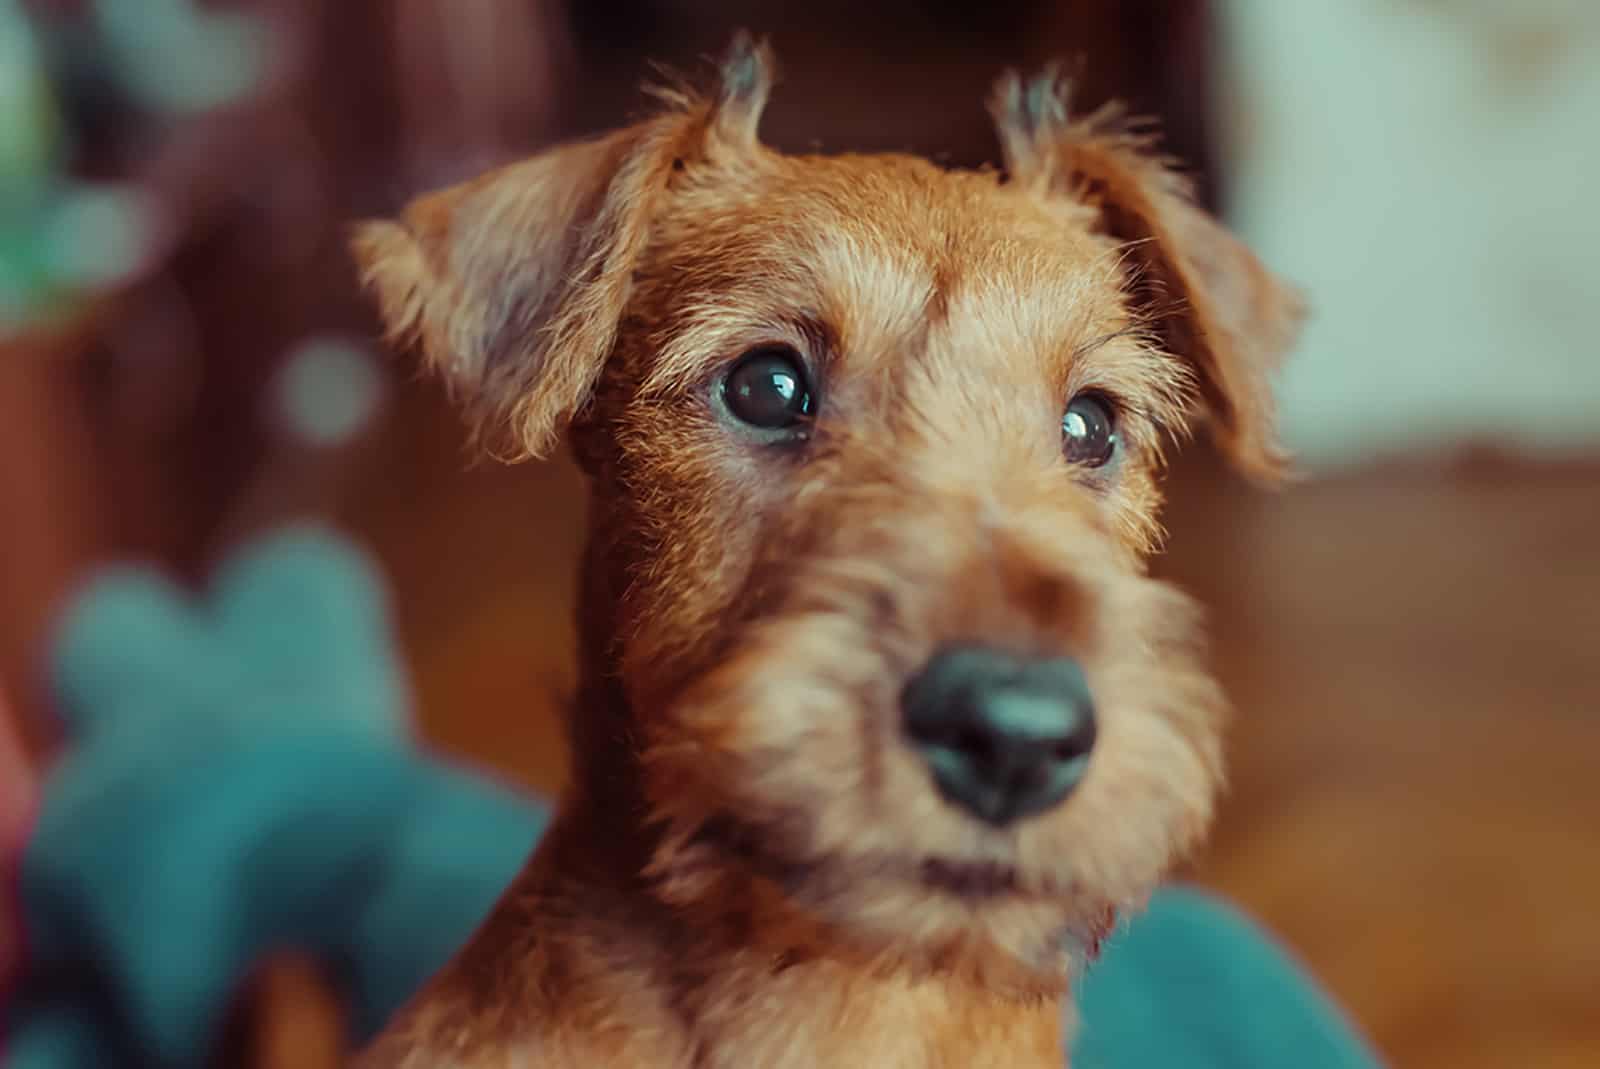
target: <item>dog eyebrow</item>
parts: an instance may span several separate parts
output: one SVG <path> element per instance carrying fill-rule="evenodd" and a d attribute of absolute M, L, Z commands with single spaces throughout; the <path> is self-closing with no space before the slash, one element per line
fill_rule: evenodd
<path fill-rule="evenodd" d="M 706 367 L 708 353 L 721 353 L 734 347 L 734 342 L 746 337 L 750 331 L 747 323 L 728 320 L 717 314 L 721 309 L 708 305 L 702 316 L 690 315 L 684 325 L 658 345 L 655 362 L 639 386 L 638 393 L 642 398 L 657 397 L 687 387 Z"/>
<path fill-rule="evenodd" d="M 1114 341 L 1127 337 L 1143 336 L 1146 332 L 1146 326 L 1135 323 L 1108 334 L 1097 337 L 1076 347 L 1070 355 L 1072 360 L 1076 361 L 1091 354 L 1097 350 Z"/>
<path fill-rule="evenodd" d="M 726 370 L 738 356 L 754 347 L 770 344 L 793 345 L 809 358 L 819 372 L 832 362 L 838 350 L 837 333 L 832 325 L 814 311 L 784 316 L 774 316 L 763 325 L 744 321 L 692 320 L 659 347 L 656 365 L 646 374 L 638 389 L 638 397 L 650 399 L 691 387 L 703 376 Z"/>

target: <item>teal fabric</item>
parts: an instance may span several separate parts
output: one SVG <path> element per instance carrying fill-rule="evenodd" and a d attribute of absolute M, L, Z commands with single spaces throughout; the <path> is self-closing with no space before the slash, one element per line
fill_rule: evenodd
<path fill-rule="evenodd" d="M 203 597 L 190 597 L 150 571 L 126 569 L 102 575 L 76 598 L 60 629 L 52 681 L 74 745 L 46 783 L 37 825 L 21 862 L 21 894 L 28 963 L 0 1043 L 2 1069 L 200 1067 L 228 1000 L 263 955 L 286 946 L 316 952 L 346 979 L 358 1038 L 369 1036 L 471 933 L 530 852 L 547 820 L 543 805 L 414 751 L 406 742 L 406 697 L 378 574 L 364 557 L 336 536 L 311 528 L 291 528 L 246 548 L 224 568 Z M 1074 1063 L 1081 1069 L 1267 1069 L 1359 1069 L 1375 1062 L 1327 1000 L 1275 944 L 1233 912 L 1193 892 L 1169 891 L 1115 938 L 1081 983 L 1082 1026 Z"/>
<path fill-rule="evenodd" d="M 543 808 L 477 775 L 426 758 L 407 744 L 405 695 L 378 576 L 359 553 L 316 529 L 291 529 L 252 547 L 227 564 L 203 598 L 192 598 L 147 570 L 123 569 L 100 576 L 77 597 L 60 630 L 53 685 L 73 745 L 49 778 L 20 873 L 28 966 L 1 1050 L 5 1069 L 200 1065 L 225 1005 L 261 957 L 284 946 L 315 950 L 347 980 L 358 1034 L 369 1034 L 449 956 L 487 910 L 531 850 L 546 820 Z"/>
<path fill-rule="evenodd" d="M 1272 939 L 1232 908 L 1194 889 L 1168 888 L 1155 895 L 1148 909 L 1106 942 L 1101 958 L 1080 981 L 1077 994 L 1081 1023 L 1074 1047 L 1073 1069 L 1364 1069 L 1378 1065 L 1374 1052 L 1298 963 Z"/>

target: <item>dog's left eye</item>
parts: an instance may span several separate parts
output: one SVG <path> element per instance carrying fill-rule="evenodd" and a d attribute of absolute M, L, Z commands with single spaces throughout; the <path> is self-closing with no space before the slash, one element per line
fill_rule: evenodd
<path fill-rule="evenodd" d="M 1071 399 L 1062 421 L 1063 447 L 1066 457 L 1070 462 L 1088 467 L 1100 467 L 1111 461 L 1119 444 L 1114 410 L 1110 401 L 1102 395 L 1094 392 L 1084 392 Z"/>
<path fill-rule="evenodd" d="M 742 422 L 761 429 L 776 430 L 792 427 L 811 412 L 812 399 L 800 357 L 793 349 L 779 344 L 755 348 L 743 355 L 729 372 L 723 383 L 723 396 L 729 411 Z"/>

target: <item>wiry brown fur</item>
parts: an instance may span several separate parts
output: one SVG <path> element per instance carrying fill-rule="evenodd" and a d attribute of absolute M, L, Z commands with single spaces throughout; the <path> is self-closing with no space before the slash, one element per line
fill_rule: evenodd
<path fill-rule="evenodd" d="M 1163 445 L 1209 411 L 1221 446 L 1249 474 L 1271 480 L 1283 466 L 1273 435 L 1268 375 L 1291 339 L 1299 305 L 1236 240 L 1202 214 L 1146 142 L 1106 115 L 1070 120 L 1060 79 L 1003 80 L 994 102 L 1008 172 L 951 173 L 903 156 L 788 157 L 761 147 L 754 133 L 772 79 L 765 49 L 741 38 L 714 93 L 669 92 L 663 114 L 591 144 L 565 147 L 415 203 L 401 222 L 364 226 L 355 248 L 395 336 L 416 342 L 466 399 L 480 428 L 510 432 L 515 454 L 544 454 L 563 427 L 592 483 L 592 539 L 585 562 L 580 696 L 570 726 L 578 767 L 552 833 L 483 930 L 362 1062 L 368 1067 L 613 1066 L 1059 1066 L 1068 983 L 1116 912 L 1136 907 L 1171 863 L 1202 836 L 1220 778 L 1221 696 L 1200 665 L 1194 608 L 1178 593 L 1146 577 L 1142 561 L 1157 542 L 1158 472 Z M 906 680 L 939 646 L 963 640 L 1079 659 L 1094 691 L 1101 733 L 1084 783 L 1056 810 L 1002 831 L 978 824 L 943 802 L 899 735 L 898 695 Z M 777 447 L 754 439 L 719 412 L 714 383 L 743 351 L 778 340 L 806 355 L 819 401 L 805 441 Z M 1091 387 L 1117 399 L 1124 453 L 1111 468 L 1084 472 L 1062 459 L 1060 422 L 1068 398 Z"/>

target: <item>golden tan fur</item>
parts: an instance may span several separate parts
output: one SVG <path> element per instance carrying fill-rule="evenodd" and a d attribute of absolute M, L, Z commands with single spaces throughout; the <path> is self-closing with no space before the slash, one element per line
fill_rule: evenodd
<path fill-rule="evenodd" d="M 771 80 L 766 49 L 739 40 L 713 93 L 670 92 L 662 114 L 590 144 L 564 147 L 413 204 L 401 222 L 364 225 L 355 250 L 396 340 L 416 343 L 464 399 L 476 426 L 514 456 L 545 454 L 564 430 L 592 485 L 592 536 L 585 562 L 580 693 L 569 725 L 577 767 L 553 831 L 481 932 L 362 1061 L 367 1067 L 656 1066 L 1053 1066 L 1061 1064 L 1070 980 L 1107 931 L 1204 832 L 1220 777 L 1221 696 L 1201 665 L 1190 602 L 1143 573 L 1156 541 L 1160 450 L 1208 413 L 1221 447 L 1254 477 L 1279 474 L 1267 377 L 1292 338 L 1298 304 L 1112 116 L 1070 121 L 1059 79 L 1005 80 L 994 98 L 1007 172 L 955 173 L 903 156 L 788 157 L 762 147 L 754 134 Z M 1055 811 L 1003 831 L 982 827 L 943 803 L 899 735 L 899 688 L 936 647 L 962 639 L 1079 659 L 1094 691 L 1101 733 L 1085 782 Z M 819 384 L 819 412 L 800 446 L 775 450 L 732 429 L 711 400 L 718 374 L 750 347 L 776 340 L 804 353 Z M 1113 468 L 1087 473 L 1063 461 L 1059 426 L 1067 399 L 1091 387 L 1118 399 L 1124 454 Z"/>

